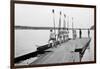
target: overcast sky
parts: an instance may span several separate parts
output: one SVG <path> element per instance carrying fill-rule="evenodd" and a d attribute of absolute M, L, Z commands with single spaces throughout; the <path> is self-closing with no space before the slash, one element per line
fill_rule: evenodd
<path fill-rule="evenodd" d="M 60 14 L 60 10 L 62 12 L 61 21 L 62 22 L 61 26 L 63 26 L 63 22 L 64 16 L 65 13 L 67 17 L 66 18 L 66 23 L 68 19 L 69 16 L 69 26 L 71 29 L 72 25 L 72 16 L 74 19 L 73 18 L 74 27 L 77 28 L 81 28 L 79 27 L 84 28 L 90 28 L 93 24 L 94 26 L 94 9 L 92 8 L 86 8 L 70 7 L 63 7 L 53 6 L 37 5 L 21 4 L 15 4 L 15 25 L 30 26 L 41 27 L 39 26 L 44 27 L 54 27 L 53 21 L 53 17 L 52 10 L 53 9 L 55 10 L 55 14 L 53 15 L 55 15 L 55 19 L 56 27 L 58 27 Z"/>

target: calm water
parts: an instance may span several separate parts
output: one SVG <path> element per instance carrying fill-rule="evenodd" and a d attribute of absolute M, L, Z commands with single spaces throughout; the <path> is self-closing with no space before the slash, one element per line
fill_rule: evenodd
<path fill-rule="evenodd" d="M 36 51 L 37 46 L 41 46 L 46 44 L 48 41 L 50 32 L 48 31 L 50 30 L 15 30 L 15 57 L 17 57 L 31 52 Z M 82 31 L 82 36 L 84 37 L 88 37 L 87 31 Z M 69 31 L 69 37 L 72 38 L 72 31 Z M 91 53 L 92 51 L 93 53 L 92 49 L 93 51 L 93 42 L 91 42 L 90 47 L 92 45 Z M 91 36 L 92 38 L 94 34 L 93 33 L 93 29 L 91 32 Z M 77 37 L 79 37 L 79 36 L 78 32 L 80 31 L 77 31 Z M 91 54 L 93 54 L 92 52 Z"/>
<path fill-rule="evenodd" d="M 82 61 L 94 61 L 94 36 L 93 38 L 94 34 L 94 31 L 93 30 L 90 32 L 91 36 L 90 34 L 91 40 L 90 45 L 89 46 L 86 50 L 84 55 Z"/>

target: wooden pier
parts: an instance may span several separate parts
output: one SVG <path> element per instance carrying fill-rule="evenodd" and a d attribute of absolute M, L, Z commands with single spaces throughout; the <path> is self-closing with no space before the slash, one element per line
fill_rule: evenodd
<path fill-rule="evenodd" d="M 31 65 L 36 64 L 48 64 L 57 63 L 61 63 L 76 62 L 81 62 L 82 56 L 83 56 L 85 51 L 89 45 L 91 39 L 89 38 L 80 38 L 82 39 L 77 38 L 74 40 L 72 39 L 67 42 L 61 44 L 61 46 L 58 45 L 57 47 L 47 49 L 46 51 L 45 49 L 45 53 L 38 56 L 38 59 L 31 63 L 30 62 Z"/>

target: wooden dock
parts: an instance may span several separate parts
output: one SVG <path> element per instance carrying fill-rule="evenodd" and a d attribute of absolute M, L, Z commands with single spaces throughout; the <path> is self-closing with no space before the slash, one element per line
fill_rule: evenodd
<path fill-rule="evenodd" d="M 82 38 L 80 39 L 78 38 L 74 40 L 70 40 L 66 42 L 61 44 L 61 46 L 58 45 L 57 47 L 47 49 L 47 51 L 46 49 L 44 54 L 42 54 L 38 55 L 38 59 L 31 63 L 30 65 L 37 64 L 48 64 L 57 63 L 61 63 L 76 62 L 81 62 L 82 56 L 83 56 L 85 51 L 89 45 L 91 39 L 89 38 Z"/>

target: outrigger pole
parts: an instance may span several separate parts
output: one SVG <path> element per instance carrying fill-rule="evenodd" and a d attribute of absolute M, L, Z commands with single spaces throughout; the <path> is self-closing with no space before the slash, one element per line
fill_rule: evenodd
<path fill-rule="evenodd" d="M 72 16 L 72 29 L 74 29 L 73 18 Z"/>
<path fill-rule="evenodd" d="M 52 9 L 53 17 L 54 28 L 54 32 L 56 35 L 55 26 L 55 19 L 54 12 L 55 14 L 54 9 Z"/>
<path fill-rule="evenodd" d="M 67 16 L 67 35 L 69 39 L 69 16 Z"/>
<path fill-rule="evenodd" d="M 60 14 L 59 23 L 58 34 L 58 39 L 60 35 L 61 25 L 61 12 L 60 10 Z"/>

